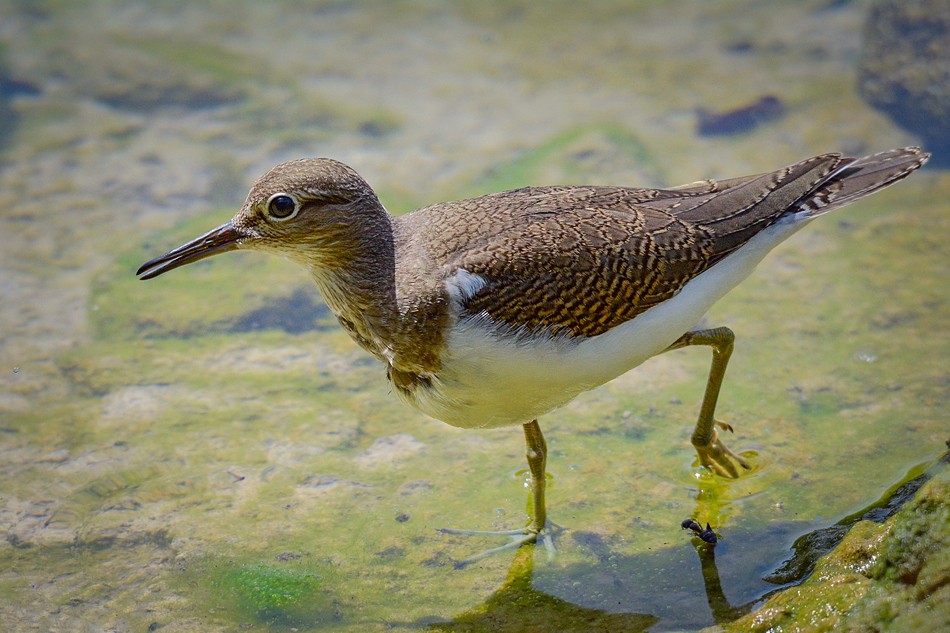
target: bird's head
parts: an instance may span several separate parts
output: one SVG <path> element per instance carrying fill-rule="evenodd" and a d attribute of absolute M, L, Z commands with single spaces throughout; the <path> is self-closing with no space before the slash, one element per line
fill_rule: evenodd
<path fill-rule="evenodd" d="M 281 255 L 311 268 L 343 264 L 366 244 L 378 240 L 381 232 L 387 231 L 389 219 L 370 186 L 350 167 L 331 159 L 318 158 L 296 160 L 280 164 L 262 176 L 252 187 L 242 208 L 230 221 L 187 243 L 142 265 L 137 272 L 141 279 L 150 279 L 176 268 L 221 253 L 239 249 L 261 250 Z"/>

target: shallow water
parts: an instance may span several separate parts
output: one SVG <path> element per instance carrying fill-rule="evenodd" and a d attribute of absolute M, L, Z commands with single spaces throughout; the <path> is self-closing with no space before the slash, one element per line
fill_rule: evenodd
<path fill-rule="evenodd" d="M 737 429 L 729 445 L 753 457 L 754 471 L 729 483 L 698 472 L 688 440 L 708 369 L 708 352 L 696 348 L 663 355 L 541 420 L 551 451 L 549 509 L 561 531 L 554 559 L 525 548 L 457 571 L 454 563 L 497 542 L 439 535 L 435 527 L 512 528 L 525 523 L 523 438 L 517 429 L 461 432 L 402 407 L 388 392 L 382 369 L 339 330 L 304 274 L 285 262 L 250 253 L 216 258 L 143 284 L 133 277 L 137 265 L 232 215 L 254 177 L 279 161 L 306 155 L 330 155 L 356 167 L 394 213 L 436 201 L 528 184 L 569 183 L 661 185 L 765 171 L 821 151 L 871 152 L 916 141 L 861 101 L 853 88 L 864 8 L 859 2 L 697 2 L 667 3 L 469 3 L 164 3 L 10 3 L 0 9 L 0 64 L 8 126 L 0 159 L 0 325 L 0 530 L 0 622 L 5 630 L 503 630 L 576 630 L 595 623 L 609 630 L 692 630 L 734 618 L 776 587 L 763 579 L 789 556 L 794 539 L 864 507 L 940 453 L 947 436 L 948 197 L 950 176 L 934 168 L 812 225 L 771 254 L 754 276 L 715 306 L 706 323 L 730 325 L 738 336 L 718 412 Z M 698 136 L 695 107 L 729 111 L 772 93 L 782 98 L 786 113 L 738 135 Z M 689 516 L 717 527 L 716 566 L 678 525 Z"/>

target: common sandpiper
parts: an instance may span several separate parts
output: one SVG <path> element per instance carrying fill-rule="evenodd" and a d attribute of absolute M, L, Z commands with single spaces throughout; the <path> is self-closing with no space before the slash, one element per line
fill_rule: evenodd
<path fill-rule="evenodd" d="M 609 186 L 559 186 L 529 187 L 429 206 L 399 217 L 389 215 L 372 189 L 351 167 L 327 158 L 293 160 L 274 167 L 254 184 L 243 207 L 229 222 L 141 266 L 136 273 L 145 280 L 210 256 L 238 249 L 260 250 L 286 257 L 309 271 L 339 323 L 358 344 L 384 364 L 391 387 L 407 404 L 451 425 L 468 429 L 521 425 L 526 439 L 533 515 L 505 549 L 546 536 L 545 471 L 547 448 L 537 418 L 665 351 L 696 345 L 712 347 L 712 364 L 692 441 L 702 465 L 724 477 L 736 477 L 750 463 L 726 447 L 717 431 L 732 428 L 715 419 L 715 406 L 734 342 L 734 333 L 725 327 L 694 329 L 711 305 L 749 275 L 770 250 L 817 217 L 894 184 L 924 164 L 930 155 L 912 146 L 857 158 L 831 153 L 818 155 L 769 173 L 662 189 Z"/>

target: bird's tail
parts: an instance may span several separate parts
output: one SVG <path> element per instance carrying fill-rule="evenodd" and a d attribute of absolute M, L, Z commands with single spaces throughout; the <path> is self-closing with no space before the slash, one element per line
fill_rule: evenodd
<path fill-rule="evenodd" d="M 916 146 L 886 151 L 859 158 L 847 157 L 840 157 L 840 162 L 819 185 L 813 189 L 797 203 L 797 207 L 812 217 L 821 215 L 872 194 L 901 180 L 920 167 L 929 159 L 930 155 Z"/>

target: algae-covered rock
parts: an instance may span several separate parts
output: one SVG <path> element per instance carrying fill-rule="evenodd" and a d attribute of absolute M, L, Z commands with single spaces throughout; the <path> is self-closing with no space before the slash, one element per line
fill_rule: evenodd
<path fill-rule="evenodd" d="M 885 112 L 901 126 L 922 137 L 924 145 L 936 153 L 950 152 L 950 3 L 946 0 L 881 0 L 872 6 L 864 32 L 864 48 L 859 67 L 859 88 L 866 101 Z"/>
<path fill-rule="evenodd" d="M 837 548 L 819 561 L 812 576 L 804 583 L 774 596 L 759 610 L 727 625 L 726 631 L 816 632 L 911 631 L 923 633 L 945 631 L 950 623 L 950 470 L 942 468 L 903 509 L 883 524 L 866 521 L 858 522 Z"/>

